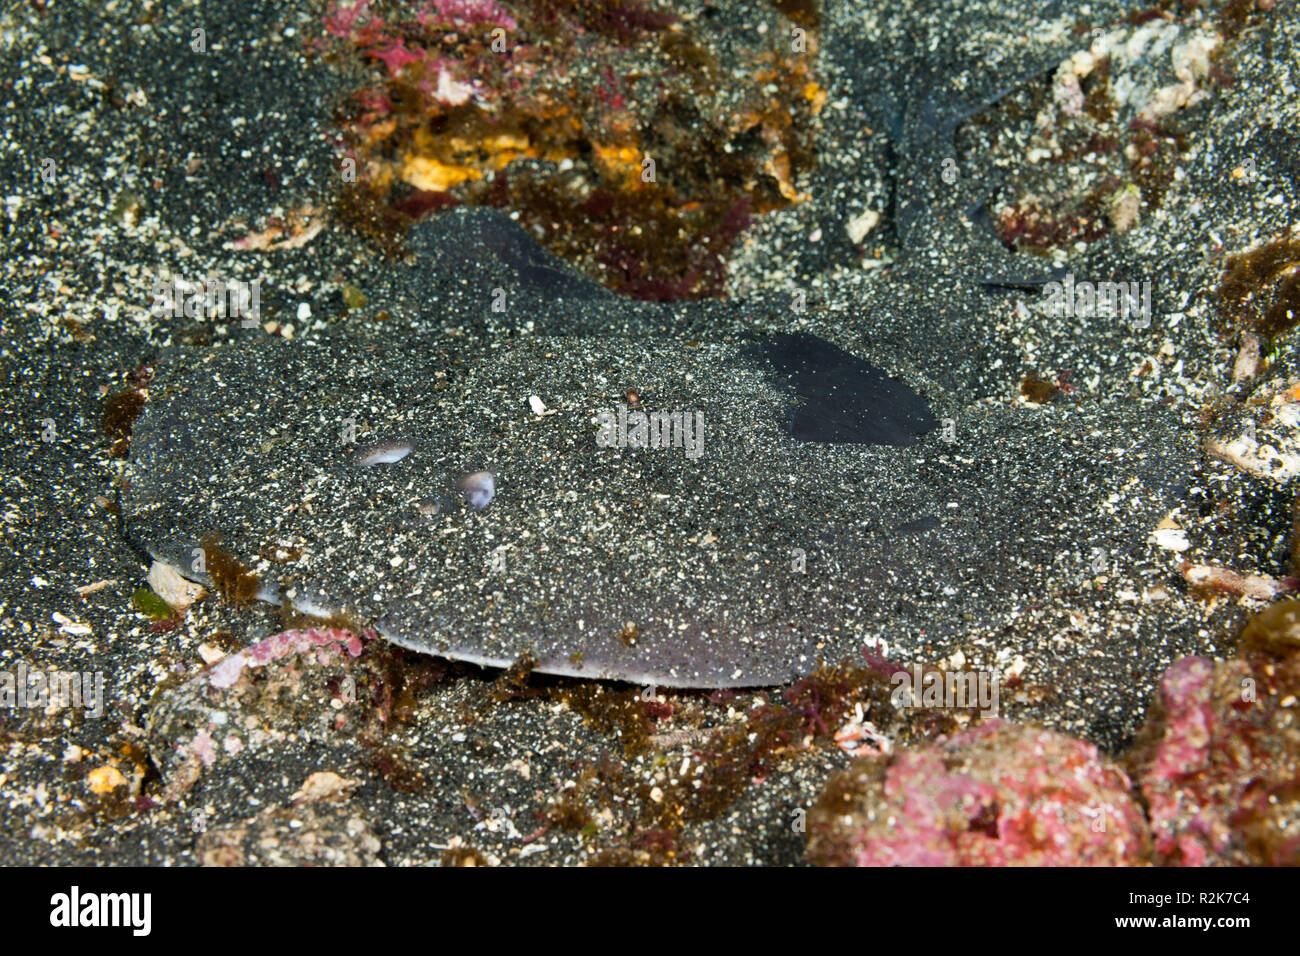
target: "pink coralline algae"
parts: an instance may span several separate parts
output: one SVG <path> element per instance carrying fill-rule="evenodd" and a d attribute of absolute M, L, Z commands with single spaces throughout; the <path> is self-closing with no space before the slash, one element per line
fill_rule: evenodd
<path fill-rule="evenodd" d="M 423 5 L 416 15 L 417 20 L 422 24 L 428 26 L 447 26 L 470 27 L 486 24 L 503 27 L 509 30 L 516 29 L 517 22 L 499 5 L 491 0 L 433 0 Z"/>
<path fill-rule="evenodd" d="M 808 819 L 808 858 L 817 864 L 875 866 L 1028 865 L 1131 865 L 1146 862 L 1151 842 L 1143 812 L 1130 795 L 1130 781 L 1122 770 L 1101 758 L 1091 744 L 1052 732 L 994 719 L 929 745 L 903 751 L 892 758 L 865 758 L 831 779 Z"/>
<path fill-rule="evenodd" d="M 284 631 L 271 636 L 243 650 L 224 658 L 211 668 L 207 679 L 213 687 L 226 688 L 235 685 L 246 666 L 259 666 L 293 653 L 315 650 L 318 663 L 325 664 L 338 657 L 344 651 L 353 658 L 359 656 L 362 649 L 362 639 L 350 631 L 338 628 L 309 628 Z"/>
<path fill-rule="evenodd" d="M 208 730 L 204 728 L 196 734 L 191 744 L 190 749 L 201 761 L 204 766 L 210 766 L 215 762 L 216 758 L 213 741 Z"/>
<path fill-rule="evenodd" d="M 415 13 L 415 19 L 421 26 L 433 28 L 438 27 L 466 29 L 485 25 L 513 30 L 518 26 L 516 20 L 493 0 L 432 0 L 423 4 Z M 384 26 L 380 18 L 372 14 L 369 1 L 330 4 L 323 19 L 326 31 L 335 36 L 347 38 L 360 43 L 368 43 L 383 35 Z"/>
<path fill-rule="evenodd" d="M 383 62 L 388 70 L 390 75 L 394 77 L 400 74 L 403 68 L 412 63 L 423 61 L 427 59 L 427 52 L 423 50 L 412 50 L 408 48 L 399 40 L 382 49 L 371 51 L 369 55 Z"/>
<path fill-rule="evenodd" d="M 393 24 L 385 22 L 370 12 L 368 4 L 363 2 L 350 6 L 331 6 L 322 21 L 327 34 L 347 40 L 361 50 L 366 57 L 383 63 L 390 81 L 404 78 L 433 102 L 451 106 L 464 104 L 476 91 L 476 86 L 457 78 L 458 64 L 452 60 L 436 56 L 420 44 L 409 45 L 403 38 L 393 33 Z M 455 29 L 488 28 L 513 30 L 517 25 L 513 18 L 491 2 L 442 0 L 422 7 L 416 15 L 420 31 L 450 30 L 445 39 L 453 42 L 457 36 Z M 359 109 L 372 112 L 377 104 L 373 91 L 363 91 L 357 95 Z"/>
<path fill-rule="evenodd" d="M 1160 698 L 1148 719 L 1131 761 L 1148 805 L 1159 861 L 1168 865 L 1300 865 L 1300 728 L 1297 724 L 1297 695 L 1300 691 L 1300 601 L 1284 601 L 1261 612 L 1246 628 L 1242 658 L 1221 663 L 1194 656 L 1174 662 L 1162 678 Z"/>
<path fill-rule="evenodd" d="M 333 741 L 353 738 L 361 724 L 353 717 L 366 690 L 367 674 L 354 663 L 361 654 L 365 642 L 375 638 L 374 631 L 353 632 L 344 628 L 327 627 L 285 630 L 227 656 L 184 683 L 157 695 L 145 719 L 150 752 L 165 781 L 164 800 L 176 799 L 195 785 L 204 769 L 249 751 L 257 751 L 288 739 Z"/>

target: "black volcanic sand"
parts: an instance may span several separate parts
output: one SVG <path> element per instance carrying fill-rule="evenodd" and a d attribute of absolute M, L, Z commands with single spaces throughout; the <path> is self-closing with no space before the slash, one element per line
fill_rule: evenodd
<path fill-rule="evenodd" d="M 230 242 L 308 202 L 327 209 L 338 185 L 330 112 L 366 76 L 305 51 L 320 29 L 318 4 L 204 3 L 210 52 L 189 53 L 194 10 L 164 5 L 147 15 L 97 4 L 26 5 L 0 14 L 1 153 L 0 376 L 0 666 L 101 672 L 107 712 L 0 710 L 0 851 L 13 863 L 210 863 L 212 837 L 274 829 L 309 773 L 329 769 L 352 781 L 346 797 L 308 822 L 369 861 L 436 863 L 449 848 L 476 847 L 489 862 L 572 863 L 639 837 L 636 828 L 673 829 L 678 857 L 705 863 L 797 863 L 804 843 L 789 821 L 850 758 L 826 740 L 767 759 L 731 800 L 683 820 L 661 812 L 702 728 L 739 727 L 760 695 L 661 694 L 655 745 L 628 756 L 629 727 L 578 713 L 592 696 L 634 701 L 641 688 L 588 679 L 600 674 L 682 685 L 778 684 L 883 639 L 894 663 L 949 661 L 1021 678 L 1034 694 L 1004 694 L 1002 714 L 1083 736 L 1114 754 L 1132 741 L 1163 667 L 1183 654 L 1226 654 L 1248 606 L 1194 600 L 1176 569 L 1182 559 L 1285 575 L 1292 496 L 1203 456 L 1197 431 L 1207 394 L 1226 383 L 1235 350 L 1221 338 L 1213 306 L 1223 256 L 1277 236 L 1298 211 L 1294 99 L 1295 6 L 1256 18 L 1223 54 L 1233 79 L 1174 116 L 1185 140 L 1162 200 L 1129 232 L 1041 256 L 1005 249 L 979 212 L 1016 171 L 1041 169 L 1044 190 L 1072 191 L 1072 164 L 1026 156 L 1056 65 L 1086 44 L 1074 5 L 1008 0 L 862 4 L 824 9 L 817 74 L 828 95 L 806 202 L 757 219 L 734 251 L 728 302 L 654 305 L 626 301 L 584 282 L 492 212 L 451 210 L 417 226 L 397 263 L 334 221 L 300 248 L 238 252 Z M 237 704 L 194 692 L 205 661 L 283 629 L 280 608 L 202 600 L 180 624 L 154 622 L 132 604 L 154 552 L 182 564 L 207 531 L 278 590 L 341 605 L 407 646 L 502 663 L 531 648 L 558 676 L 501 693 L 496 672 L 370 643 L 357 664 L 383 679 L 341 715 L 380 734 L 320 730 L 339 680 L 298 700 L 313 716 L 243 702 L 255 744 L 224 748 L 191 779 L 166 757 L 191 744 L 190 714 L 215 725 Z M 936 422 L 911 445 L 799 440 L 799 409 L 830 400 L 763 351 L 779 345 L 840 350 L 921 397 Z M 1153 280 L 1152 325 L 1043 316 L 1030 280 L 1064 268 L 1078 275 Z M 263 280 L 263 318 L 294 332 L 149 315 L 158 274 Z M 647 409 L 705 413 L 705 452 L 599 448 L 595 414 L 624 402 L 633 387 Z M 102 427 L 106 403 L 143 364 L 156 371 L 129 456 L 115 458 Z M 399 463 L 356 469 L 340 432 L 355 417 L 359 443 L 409 439 L 415 450 Z M 582 791 L 593 819 L 528 840 L 558 794 Z M 764 3 L 719 7 L 716 54 L 730 68 L 725 32 L 777 20 Z M 478 468 L 498 474 L 496 499 L 483 511 L 466 510 L 454 482 Z M 813 420 L 852 430 L 881 420 L 855 399 Z M 1092 3 L 1091 25 L 1136 33 L 1123 17 L 1146 4 Z M 1171 512 L 1190 540 L 1179 555 L 1153 546 L 1148 535 Z M 1021 380 L 1034 373 L 1066 386 L 1045 406 L 1019 398 Z M 1143 83 L 1174 83 L 1168 50 L 1131 72 Z M 856 244 L 846 224 L 873 209 L 880 224 Z M 429 517 L 412 505 L 441 494 L 457 506 Z M 298 562 L 269 561 L 258 552 L 297 542 Z M 1214 4 L 1179 23 L 1190 33 L 1216 21 Z M 1247 157 L 1264 175 L 1246 186 L 1229 173 Z M 363 290 L 368 306 L 348 311 L 343 286 Z M 41 180 L 43 158 L 56 160 L 55 182 Z M 857 365 L 848 385 L 876 380 Z M 531 394 L 556 414 L 533 415 Z"/>

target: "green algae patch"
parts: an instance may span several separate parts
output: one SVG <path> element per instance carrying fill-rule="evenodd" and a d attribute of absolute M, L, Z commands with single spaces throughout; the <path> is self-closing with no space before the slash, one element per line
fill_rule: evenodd
<path fill-rule="evenodd" d="M 136 609 L 150 617 L 157 620 L 168 619 L 175 617 L 175 613 L 166 602 L 148 587 L 140 587 L 132 594 L 132 602 Z"/>

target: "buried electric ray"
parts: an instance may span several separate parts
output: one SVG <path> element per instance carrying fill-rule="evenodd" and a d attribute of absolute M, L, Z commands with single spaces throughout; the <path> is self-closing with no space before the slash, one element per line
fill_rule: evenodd
<path fill-rule="evenodd" d="M 310 344 L 263 340 L 166 362 L 134 434 L 134 455 L 122 503 L 127 532 L 154 556 L 203 581 L 217 544 L 260 576 L 260 595 L 316 614 L 342 610 L 404 647 L 499 667 L 531 654 L 539 671 L 676 686 L 754 686 L 788 681 L 825 662 L 857 655 L 875 637 L 915 655 L 948 649 L 1015 618 L 1027 599 L 1075 589 L 1100 552 L 1121 577 L 1150 559 L 1143 538 L 1177 492 L 1164 477 L 1185 472 L 1193 447 L 1171 423 L 1099 410 L 967 406 L 916 369 L 890 368 L 896 378 L 812 335 L 778 335 L 741 345 L 591 338 L 522 338 L 472 352 L 396 334 L 365 347 L 339 333 Z M 271 563 L 276 547 L 294 561 Z"/>

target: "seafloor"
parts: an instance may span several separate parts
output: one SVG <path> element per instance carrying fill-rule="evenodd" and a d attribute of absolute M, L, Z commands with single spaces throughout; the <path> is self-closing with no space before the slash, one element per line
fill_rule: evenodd
<path fill-rule="evenodd" d="M 1300 863 L 1300 613 L 1295 478 L 1300 472 L 1300 373 L 1294 367 L 1300 284 L 1299 16 L 1291 0 L 687 2 L 681 0 L 32 3 L 0 12 L 2 263 L 0 267 L 0 858 L 30 864 L 968 864 L 1223 865 Z M 702 414 L 701 451 L 602 447 L 594 417 L 622 405 Z M 996 699 L 899 699 L 899 675 L 996 690 Z M 207 279 L 260 284 L 253 320 L 211 308 Z M 1051 292 L 1133 284 L 1132 315 L 1076 295 L 1054 312 Z M 41 697 L 31 675 L 88 675 L 86 700 Z M 472 508 L 457 481 L 491 472 L 492 501 Z M 411 449 L 396 462 L 358 465 L 377 442 Z M 177 311 L 159 308 L 159 288 L 182 290 Z"/>

